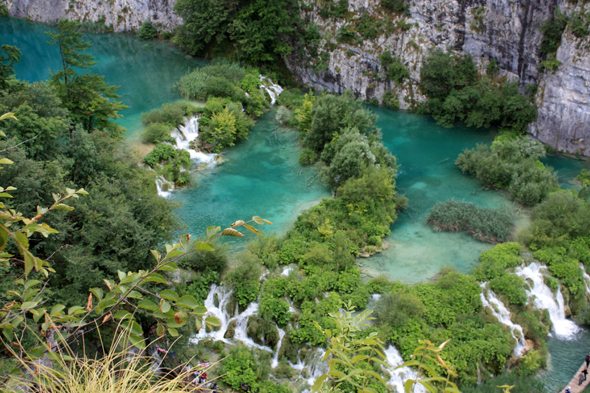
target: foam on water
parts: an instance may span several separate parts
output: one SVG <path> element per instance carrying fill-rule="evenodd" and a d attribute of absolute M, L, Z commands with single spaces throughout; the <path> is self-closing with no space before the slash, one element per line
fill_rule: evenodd
<path fill-rule="evenodd" d="M 516 357 L 521 356 L 525 348 L 525 339 L 523 330 L 521 326 L 512 322 L 510 318 L 510 312 L 505 306 L 497 297 L 493 291 L 486 289 L 487 283 L 481 284 L 482 290 L 480 294 L 483 307 L 489 307 L 493 315 L 503 324 L 509 327 L 512 335 L 515 339 L 517 343 L 513 352 Z"/>
<path fill-rule="evenodd" d="M 533 300 L 534 304 L 537 308 L 548 310 L 553 325 L 553 329 L 557 338 L 566 340 L 573 339 L 579 328 L 574 322 L 566 318 L 564 299 L 559 287 L 555 293 L 544 283 L 543 272 L 547 267 L 534 262 L 529 265 L 516 268 L 516 274 L 524 279 L 529 283 L 529 289 L 527 289 L 527 295 Z"/>
<path fill-rule="evenodd" d="M 260 80 L 262 83 L 260 87 L 262 89 L 266 91 L 271 99 L 271 105 L 274 105 L 279 95 L 283 92 L 283 88 L 279 85 L 278 84 L 274 84 L 271 79 L 260 75 Z"/>
<path fill-rule="evenodd" d="M 404 393 L 404 381 L 417 378 L 417 371 L 405 366 L 404 368 L 395 369 L 404 362 L 398 350 L 394 346 L 390 345 L 384 352 L 386 359 L 390 366 L 387 370 L 391 376 L 388 383 L 393 389 L 395 393 Z M 425 393 L 426 391 L 422 385 L 416 383 L 414 391 L 416 393 Z"/>

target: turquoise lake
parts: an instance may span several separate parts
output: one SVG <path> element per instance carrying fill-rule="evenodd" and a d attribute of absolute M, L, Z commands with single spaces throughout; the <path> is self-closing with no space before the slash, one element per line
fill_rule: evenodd
<path fill-rule="evenodd" d="M 500 193 L 483 189 L 478 181 L 461 173 L 453 163 L 462 149 L 475 147 L 479 143 L 490 143 L 495 135 L 490 131 L 456 127 L 452 129 L 441 128 L 428 117 L 371 107 L 378 115 L 385 145 L 397 156 L 400 165 L 397 182 L 398 192 L 409 198 L 409 207 L 391 227 L 392 233 L 386 240 L 390 247 L 382 253 L 359 261 L 369 275 L 385 274 L 391 279 L 412 283 L 429 280 L 444 266 L 453 266 L 463 272 L 469 272 L 478 262 L 479 253 L 491 247 L 463 234 L 436 232 L 425 224 L 426 215 L 433 204 L 453 198 L 495 208 L 512 209 L 514 205 Z M 302 168 L 297 161 L 299 150 L 296 132 L 280 129 L 274 119 L 274 111 L 269 111 L 256 125 L 248 140 L 225 152 L 226 162 L 196 176 L 197 187 L 174 192 L 172 198 L 184 204 L 177 212 L 193 234 L 200 234 L 207 225 L 227 226 L 236 220 L 258 215 L 272 221 L 275 225 L 262 227 L 265 233 L 283 234 L 301 211 L 331 194 L 316 180 L 314 168 Z M 131 107 L 121 113 L 126 116 L 118 121 L 128 129 L 127 137 L 133 137 L 141 128 L 139 117 L 141 113 L 158 107 L 163 103 L 180 99 L 172 86 L 183 74 L 206 63 L 184 55 L 168 43 L 155 41 L 146 42 L 126 34 L 88 34 L 87 38 L 93 45 L 89 51 L 100 62 L 93 71 L 105 76 L 107 82 L 120 86 L 121 101 Z M 23 51 L 23 59 L 16 67 L 18 77 L 32 82 L 46 79 L 59 66 L 58 49 L 47 44 L 48 37 L 43 33 L 51 27 L 11 18 L 0 18 L 0 44 L 16 45 Z M 564 385 L 580 365 L 585 352 L 590 346 L 590 334 L 583 330 L 573 342 L 548 338 L 551 355 L 551 367 L 542 375 L 551 393 Z M 558 171 L 560 183 L 566 188 L 582 168 L 589 168 L 586 162 L 564 157 L 552 156 L 545 160 Z"/>

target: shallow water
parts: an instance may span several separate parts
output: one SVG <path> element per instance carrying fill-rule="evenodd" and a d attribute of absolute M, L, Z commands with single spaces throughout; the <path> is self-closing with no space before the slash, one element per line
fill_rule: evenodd
<path fill-rule="evenodd" d="M 499 192 L 483 190 L 480 182 L 471 177 L 463 175 L 454 162 L 458 155 L 466 148 L 473 148 L 479 143 L 492 143 L 494 136 L 491 131 L 471 129 L 459 126 L 452 129 L 446 129 L 439 126 L 429 117 L 379 108 L 372 108 L 379 116 L 378 124 L 382 130 L 384 143 L 398 159 L 399 168 L 397 182 L 398 192 L 410 199 L 408 209 L 400 214 L 398 219 L 391 227 L 392 234 L 385 239 L 390 248 L 362 262 L 372 275 L 385 274 L 391 279 L 409 283 L 426 281 L 438 273 L 441 267 L 452 266 L 462 272 L 468 273 L 477 265 L 479 253 L 491 248 L 490 244 L 480 242 L 462 233 L 436 232 L 426 224 L 426 217 L 433 205 L 451 198 L 472 202 L 478 205 L 495 208 L 512 209 L 514 205 Z"/>
<path fill-rule="evenodd" d="M 98 62 L 92 72 L 105 76 L 105 80 L 110 84 L 120 86 L 117 93 L 122 96 L 120 100 L 130 108 L 120 112 L 124 117 L 118 120 L 118 124 L 128 129 L 127 136 L 134 135 L 140 128 L 139 117 L 142 113 L 158 107 L 164 103 L 180 99 L 179 95 L 172 87 L 177 80 L 190 70 L 205 64 L 205 62 L 185 55 L 168 43 L 160 41 L 143 41 L 130 34 L 86 34 L 85 38 L 93 45 L 88 51 Z M 0 17 L 0 45 L 6 44 L 18 46 L 23 54 L 21 62 L 14 65 L 18 78 L 32 82 L 46 80 L 50 77 L 50 70 L 57 71 L 61 63 L 58 47 L 46 43 L 51 38 L 44 33 L 55 28 L 41 24 L 29 22 L 21 19 Z"/>
<path fill-rule="evenodd" d="M 550 356 L 548 368 L 540 373 L 539 377 L 545 382 L 547 392 L 557 392 L 564 388 L 571 379 L 582 364 L 586 356 L 590 351 L 590 332 L 586 329 L 580 329 L 573 340 L 562 340 L 552 336 L 547 339 L 547 343 L 549 347 Z"/>
<path fill-rule="evenodd" d="M 211 169 L 206 169 L 202 175 L 197 175 L 195 179 L 199 187 L 173 192 L 172 199 L 183 202 L 183 206 L 177 212 L 193 233 L 202 232 L 208 225 L 219 225 L 223 228 L 240 219 L 247 220 L 256 215 L 274 222 L 272 226 L 265 225 L 260 228 L 265 234 L 270 233 L 284 234 L 293 223 L 300 212 L 316 203 L 322 197 L 330 196 L 329 192 L 316 178 L 316 170 L 312 167 L 301 167 L 298 163 L 299 146 L 297 132 L 278 129 L 274 119 L 275 111 L 269 111 L 256 124 L 247 140 L 228 150 L 224 155 L 226 162 Z M 243 245 L 245 240 L 233 241 L 229 240 L 232 244 Z"/>

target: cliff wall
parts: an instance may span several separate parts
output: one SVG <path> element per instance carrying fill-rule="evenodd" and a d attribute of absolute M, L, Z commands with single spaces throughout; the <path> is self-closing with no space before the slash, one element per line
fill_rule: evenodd
<path fill-rule="evenodd" d="M 172 11 L 176 0 L 0 0 L 7 5 L 10 15 L 25 18 L 40 22 L 53 22 L 61 18 L 86 22 L 95 22 L 103 17 L 107 26 L 111 24 L 116 32 L 137 30 L 145 20 L 150 20 L 155 24 L 159 24 L 161 29 L 169 31 L 182 23 L 182 19 Z"/>

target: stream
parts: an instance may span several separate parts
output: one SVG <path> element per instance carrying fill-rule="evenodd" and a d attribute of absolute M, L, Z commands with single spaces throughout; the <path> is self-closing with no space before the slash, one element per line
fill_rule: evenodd
<path fill-rule="evenodd" d="M 435 203 L 454 198 L 493 208 L 513 209 L 514 205 L 500 193 L 483 189 L 478 181 L 461 173 L 454 163 L 459 153 L 480 143 L 491 143 L 495 135 L 489 130 L 468 129 L 460 126 L 450 129 L 440 127 L 429 117 L 381 108 L 371 107 L 379 116 L 378 126 L 382 128 L 384 143 L 398 159 L 397 191 L 409 198 L 409 207 L 391 227 L 392 234 L 385 239 L 389 246 L 383 253 L 360 261 L 367 276 L 386 275 L 391 279 L 409 283 L 423 282 L 432 278 L 443 266 L 452 266 L 467 274 L 477 265 L 479 254 L 492 246 L 460 233 L 435 232 L 424 222 L 429 210 Z M 263 226 L 264 233 L 285 234 L 299 213 L 331 194 L 317 179 L 314 167 L 302 168 L 298 163 L 299 146 L 297 132 L 280 128 L 274 119 L 275 111 L 271 110 L 258 121 L 247 140 L 223 153 L 226 162 L 195 175 L 196 187 L 172 192 L 169 197 L 184 204 L 177 212 L 192 233 L 200 233 L 209 225 L 227 226 L 236 220 L 258 215 L 273 222 L 273 226 Z M 117 121 L 127 129 L 127 138 L 135 138 L 141 129 L 139 118 L 142 113 L 180 98 L 171 86 L 185 73 L 206 63 L 185 55 L 166 42 L 140 40 L 130 34 L 86 34 L 93 47 L 88 51 L 100 61 L 93 71 L 104 76 L 108 83 L 120 86 L 121 101 L 130 107 L 120 113 L 125 117 Z M 0 18 L 0 44 L 17 45 L 23 52 L 22 61 L 15 66 L 17 77 L 31 82 L 49 79 L 51 69 L 59 68 L 59 54 L 56 47 L 46 44 L 49 38 L 43 33 L 52 27 L 12 18 Z M 565 319 L 547 340 L 551 354 L 550 365 L 541 375 L 549 392 L 554 392 L 569 380 L 590 348 L 590 333 Z M 586 162 L 552 155 L 544 161 L 557 169 L 561 184 L 566 188 L 582 168 L 589 168 Z M 552 312 L 561 313 L 563 299 L 545 298 L 544 305 Z M 506 311 L 499 307 L 493 294 L 488 294 L 485 300 L 490 304 L 496 304 L 494 311 L 499 319 L 506 317 Z M 387 353 L 390 362 L 400 364 L 399 354 L 392 346 Z M 522 269 L 518 273 L 537 280 L 539 272 Z M 398 385 L 400 373 L 392 375 L 391 384 Z M 236 339 L 248 343 L 249 338 L 238 335 Z M 526 221 L 526 217 L 519 217 L 517 227 Z M 244 247 L 242 240 L 234 244 L 237 248 Z M 514 335 L 518 340 L 518 328 L 512 327 Z"/>

